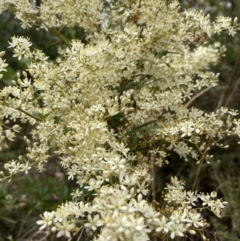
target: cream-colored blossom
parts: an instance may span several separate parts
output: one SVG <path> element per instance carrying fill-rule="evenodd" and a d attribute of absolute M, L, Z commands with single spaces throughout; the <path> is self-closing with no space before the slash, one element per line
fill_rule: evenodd
<path fill-rule="evenodd" d="M 35 164 L 40 172 L 44 170 L 46 162 L 54 155 L 64 170 L 68 179 L 73 180 L 78 187 L 72 193 L 73 200 L 60 205 L 55 212 L 44 212 L 42 219 L 36 222 L 44 229 L 51 226 L 51 230 L 56 232 L 57 237 L 65 236 L 70 238 L 78 222 L 92 231 L 94 240 L 115 241 L 119 240 L 138 241 L 151 240 L 154 233 L 167 238 L 183 237 L 188 232 L 195 235 L 196 230 L 206 228 L 201 213 L 195 206 L 198 201 L 202 200 L 202 208 L 208 209 L 219 216 L 226 203 L 216 198 L 216 193 L 204 194 L 185 190 L 184 182 L 173 176 L 164 191 L 165 206 L 154 205 L 146 200 L 153 177 L 153 163 L 161 166 L 169 161 L 165 158 L 172 150 L 185 160 L 200 159 L 206 145 L 201 141 L 205 138 L 211 137 L 220 144 L 225 135 L 235 134 L 240 136 L 240 121 L 235 119 L 237 112 L 223 108 L 211 113 L 206 113 L 196 108 L 189 108 L 189 104 L 201 90 L 217 86 L 218 74 L 211 72 L 209 67 L 216 64 L 226 49 L 218 43 L 200 42 L 199 37 L 207 35 L 207 39 L 226 30 L 233 36 L 238 26 L 235 20 L 232 26 L 229 18 L 219 17 L 212 23 L 209 16 L 198 10 L 180 10 L 178 1 L 147 0 L 137 1 L 96 1 L 54 0 L 42 1 L 38 8 L 32 1 L 5 0 L 0 6 L 0 12 L 10 8 L 21 23 L 23 28 L 34 27 L 56 31 L 56 37 L 61 38 L 62 42 L 56 61 L 51 59 L 40 50 L 34 48 L 30 39 L 14 35 L 9 43 L 9 47 L 13 49 L 13 56 L 27 65 L 26 70 L 17 74 L 17 80 L 0 91 L 0 110 L 1 130 L 0 149 L 6 148 L 16 135 L 20 135 L 21 124 L 30 123 L 31 131 L 23 140 L 27 146 L 26 155 L 5 164 L 6 175 L 13 175 L 21 171 L 27 172 Z M 65 39 L 60 29 L 76 27 L 84 29 L 87 41 Z M 7 64 L 0 58 L 0 71 L 5 71 Z M 206 162 L 212 157 L 205 155 Z"/>
<path fill-rule="evenodd" d="M 39 225 L 41 225 L 40 230 L 42 230 L 49 226 L 51 226 L 53 223 L 53 221 L 55 213 L 54 211 L 50 212 L 45 211 L 43 214 L 43 216 L 41 216 L 42 220 L 38 220 L 37 223 Z"/>

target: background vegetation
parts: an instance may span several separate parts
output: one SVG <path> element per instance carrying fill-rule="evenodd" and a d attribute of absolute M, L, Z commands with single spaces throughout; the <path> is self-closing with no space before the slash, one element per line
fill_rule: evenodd
<path fill-rule="evenodd" d="M 239 146 L 233 138 L 226 139 L 225 144 L 231 147 L 228 149 L 224 149 L 213 152 L 215 159 L 216 160 L 209 165 L 202 166 L 201 174 L 198 181 L 198 190 L 202 190 L 207 191 L 215 188 L 219 193 L 228 203 L 224 216 L 222 220 L 212 219 L 212 230 L 217 231 L 217 240 L 240 240 L 240 205 L 239 201 L 240 193 L 240 159 Z M 219 85 L 203 95 L 192 104 L 210 112 L 222 106 L 240 110 L 240 97 L 239 99 L 240 88 L 239 84 L 240 80 L 240 35 L 238 34 L 231 40 L 228 35 L 219 36 L 216 40 L 224 44 L 227 48 L 226 55 L 216 67 L 215 71 L 220 73 Z M 181 0 L 182 8 L 191 7 L 202 9 L 205 13 L 210 15 L 213 19 L 217 16 L 222 15 L 240 18 L 240 2 L 237 0 L 222 0 L 218 1 L 214 0 L 201 0 L 197 1 L 187 0 Z M 185 168 L 195 175 L 196 171 L 190 167 L 189 163 L 187 163 Z M 184 175 L 185 171 L 180 174 Z"/>
<path fill-rule="evenodd" d="M 73 184 L 65 179 L 62 172 L 61 167 L 57 164 L 57 160 L 52 159 L 49 163 L 46 172 L 40 174 L 36 172 L 32 171 L 27 175 L 18 175 L 13 178 L 11 182 L 0 182 L 0 241 L 10 240 L 14 241 L 35 240 L 55 240 L 54 236 L 49 235 L 45 232 L 37 232 L 38 228 L 36 221 L 41 213 L 46 210 L 53 210 L 60 204 L 69 198 Z M 215 218 L 206 212 L 206 219 L 210 221 L 211 225 L 206 236 L 211 240 L 234 241 L 240 240 L 240 159 L 239 148 L 234 140 L 229 138 L 225 144 L 230 145 L 230 149 L 225 149 L 213 151 L 215 161 L 208 165 L 204 164 L 201 168 L 201 172 L 197 179 L 197 190 L 207 192 L 214 190 L 218 191 L 220 196 L 229 203 L 221 220 Z M 214 67 L 214 71 L 220 73 L 219 86 L 210 90 L 198 98 L 192 105 L 197 106 L 206 111 L 212 111 L 221 106 L 226 106 L 236 109 L 240 109 L 239 87 L 240 77 L 240 50 L 239 52 L 240 41 L 239 34 L 233 38 L 226 35 L 217 38 L 217 40 L 226 46 L 227 50 L 225 57 L 218 66 Z M 8 42 L 13 35 L 28 36 L 37 48 L 41 49 L 54 60 L 57 54 L 57 49 L 61 43 L 54 33 L 34 29 L 26 30 L 21 29 L 18 22 L 11 13 L 4 12 L 0 17 L 0 51 L 6 50 L 6 59 L 9 64 L 8 71 L 4 76 L 0 83 L 1 88 L 7 85 L 11 84 L 11 80 L 15 79 L 17 72 L 23 70 L 25 66 L 12 57 L 12 50 L 8 49 Z M 169 156 L 170 164 L 155 170 L 157 188 L 160 191 L 172 175 L 180 177 L 187 181 L 186 185 L 186 189 L 191 189 L 197 173 L 197 166 L 193 163 L 184 162 L 173 154 Z M 186 8 L 191 7 L 203 10 L 206 14 L 210 14 L 214 18 L 219 15 L 231 16 L 240 18 L 240 2 L 237 0 L 180 0 L 182 8 Z M 0 155 L 0 168 L 2 168 L 6 160 L 16 157 L 23 153 L 25 148 L 19 135 L 18 140 L 13 143 L 11 147 Z M 64 29 L 62 33 L 65 37 L 70 39 L 77 38 L 84 40 L 84 32 L 80 29 Z M 31 127 L 25 126 L 25 133 Z M 194 236 L 191 240 L 197 240 L 198 238 Z"/>

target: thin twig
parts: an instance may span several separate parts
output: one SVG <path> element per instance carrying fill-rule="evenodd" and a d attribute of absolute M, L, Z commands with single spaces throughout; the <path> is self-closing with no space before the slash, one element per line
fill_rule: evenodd
<path fill-rule="evenodd" d="M 202 165 L 209 147 L 210 147 L 212 143 L 212 139 L 209 138 L 207 142 L 207 145 L 201 158 L 200 161 L 195 177 L 194 182 L 192 188 L 192 190 L 195 190 L 197 185 L 197 181 L 199 177 Z M 232 90 L 224 104 L 224 105 L 226 108 L 229 104 L 236 91 L 238 86 L 240 83 L 240 77 L 235 84 Z M 228 81 L 230 84 L 231 85 L 238 69 L 240 62 L 240 54 L 239 54 L 236 62 L 231 76 L 229 81 Z M 189 102 L 185 105 L 188 106 L 189 106 Z M 224 100 L 225 95 L 225 93 L 223 98 Z M 194 99 L 196 99 L 195 97 L 194 95 Z M 193 99 L 189 100 L 192 101 L 192 100 Z M 192 103 L 191 101 L 190 105 Z"/>
<path fill-rule="evenodd" d="M 192 190 L 195 190 L 196 188 L 198 178 L 200 174 L 201 168 L 202 165 L 205 158 L 206 152 L 207 154 L 208 149 L 212 143 L 212 139 L 209 138 L 208 141 L 207 145 L 201 158 L 200 161 L 197 171 L 194 181 L 193 185 Z M 234 87 L 226 101 L 224 107 L 228 106 L 232 98 L 235 93 L 240 82 L 240 77 L 237 82 L 236 82 Z"/>
<path fill-rule="evenodd" d="M 240 82 L 240 77 L 236 82 L 233 88 L 226 101 L 224 105 L 225 107 L 228 106 L 231 100 L 238 88 L 237 88 Z"/>
<path fill-rule="evenodd" d="M 228 85 L 230 88 L 233 84 L 233 81 L 236 74 L 237 73 L 240 62 L 240 54 L 239 54 L 235 63 L 230 79 L 228 81 Z M 225 93 L 224 93 L 222 98 L 220 99 L 216 109 L 220 108 L 222 105 L 224 103 L 224 106 L 227 106 L 229 103 L 233 95 L 231 93 L 228 98 L 225 102 L 225 104 L 224 101 L 224 100 L 226 96 L 228 91 L 226 89 Z M 231 89 L 234 89 L 236 87 L 236 83 L 235 86 Z"/>
<path fill-rule="evenodd" d="M 202 165 L 205 159 L 206 154 L 208 150 L 212 143 L 212 139 L 210 137 L 207 142 L 207 144 L 205 148 L 204 152 L 199 162 L 198 168 L 195 176 L 194 182 L 192 187 L 192 191 L 194 191 L 196 189 L 197 183 L 200 173 Z"/>
<path fill-rule="evenodd" d="M 13 108 L 19 111 L 32 118 L 38 121 L 41 121 L 42 123 L 43 120 L 31 114 L 24 110 L 19 107 L 15 108 Z"/>
<path fill-rule="evenodd" d="M 156 182 L 155 167 L 155 163 L 153 155 L 151 155 L 151 163 L 152 179 L 152 188 L 151 186 L 152 190 L 152 199 L 155 200 L 156 200 Z"/>
<path fill-rule="evenodd" d="M 139 0 L 139 9 L 141 6 L 141 0 Z"/>
<path fill-rule="evenodd" d="M 216 106 L 215 110 L 219 109 L 222 105 L 222 104 L 224 101 L 226 94 L 227 93 L 222 93 L 220 96 L 219 100 L 218 101 L 217 108 Z"/>
<path fill-rule="evenodd" d="M 197 94 L 192 98 L 185 104 L 185 107 L 189 107 L 192 103 L 192 102 L 202 95 L 210 89 L 211 89 L 211 87 L 207 87 L 209 88 L 203 90 Z"/>
<path fill-rule="evenodd" d="M 60 34 L 56 31 L 50 28 L 44 24 L 50 31 L 54 34 L 66 45 L 70 48 L 71 47 L 69 43 L 63 38 L 61 34 Z"/>

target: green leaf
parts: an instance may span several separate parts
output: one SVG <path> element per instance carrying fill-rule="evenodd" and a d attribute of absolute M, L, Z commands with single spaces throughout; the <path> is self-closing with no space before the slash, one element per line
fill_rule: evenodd
<path fill-rule="evenodd" d="M 61 121 L 61 116 L 54 116 L 54 123 L 57 124 L 61 123 L 62 119 Z"/>
<path fill-rule="evenodd" d="M 16 224 L 18 222 L 6 217 L 0 216 L 0 218 L 2 221 L 7 222 L 12 224 Z"/>
<path fill-rule="evenodd" d="M 51 114 L 50 113 L 44 114 L 43 116 L 43 114 L 39 112 L 33 111 L 32 114 L 33 116 L 43 121 L 44 119 L 45 121 L 46 117 L 47 117 Z"/>
<path fill-rule="evenodd" d="M 142 131 L 153 129 L 157 129 L 158 127 L 155 126 L 154 128 L 153 126 L 151 127 L 148 126 L 150 125 L 157 122 L 159 120 L 153 120 L 148 122 L 147 122 L 139 126 L 133 128 L 128 134 L 130 134 Z"/>

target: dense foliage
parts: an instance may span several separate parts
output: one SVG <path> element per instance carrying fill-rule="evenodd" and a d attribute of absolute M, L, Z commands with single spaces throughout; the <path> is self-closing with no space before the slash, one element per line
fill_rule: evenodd
<path fill-rule="evenodd" d="M 186 161 L 191 161 L 199 165 L 211 161 L 210 148 L 215 147 L 228 148 L 223 141 L 226 135 L 240 135 L 240 121 L 235 118 L 238 112 L 222 107 L 210 113 L 191 106 L 192 102 L 205 91 L 217 85 L 219 75 L 211 71 L 211 67 L 216 65 L 225 51 L 224 47 L 212 37 L 226 30 L 233 37 L 237 28 L 236 20 L 219 16 L 212 23 L 209 16 L 198 10 L 180 10 L 178 1 L 149 0 L 145 1 L 78 1 L 74 0 L 56 1 L 43 1 L 38 6 L 29 1 L 6 0 L 0 5 L 0 10 L 11 10 L 21 22 L 23 28 L 35 27 L 53 32 L 61 41 L 57 58 L 51 59 L 39 49 L 33 48 L 30 39 L 20 36 L 13 36 L 8 47 L 13 49 L 15 57 L 26 65 L 25 71 L 17 74 L 17 78 L 0 91 L 1 142 L 1 150 L 7 149 L 20 133 L 26 146 L 27 153 L 7 162 L 1 179 L 10 178 L 18 172 L 28 172 L 34 165 L 42 173 L 47 162 L 53 158 L 57 159 L 64 170 L 68 179 L 75 183 L 72 199 L 64 203 L 55 210 L 44 212 L 37 224 L 48 233 L 55 232 L 57 237 L 82 236 L 84 230 L 88 230 L 88 238 L 96 240 L 153 240 L 158 237 L 162 240 L 191 235 L 198 233 L 206 240 L 204 230 L 209 226 L 202 214 L 204 209 L 210 209 L 218 218 L 226 203 L 218 198 L 214 189 L 210 194 L 195 191 L 197 179 L 193 184 L 193 191 L 185 191 L 184 181 L 173 176 L 162 193 L 156 192 L 154 166 L 161 168 L 169 162 L 167 156 L 173 152 Z M 68 39 L 62 33 L 63 28 L 76 28 L 84 29 L 84 39 Z M 20 128 L 26 123 L 32 126 L 30 132 L 24 134 Z M 4 72 L 8 64 L 1 57 L 0 70 Z"/>

